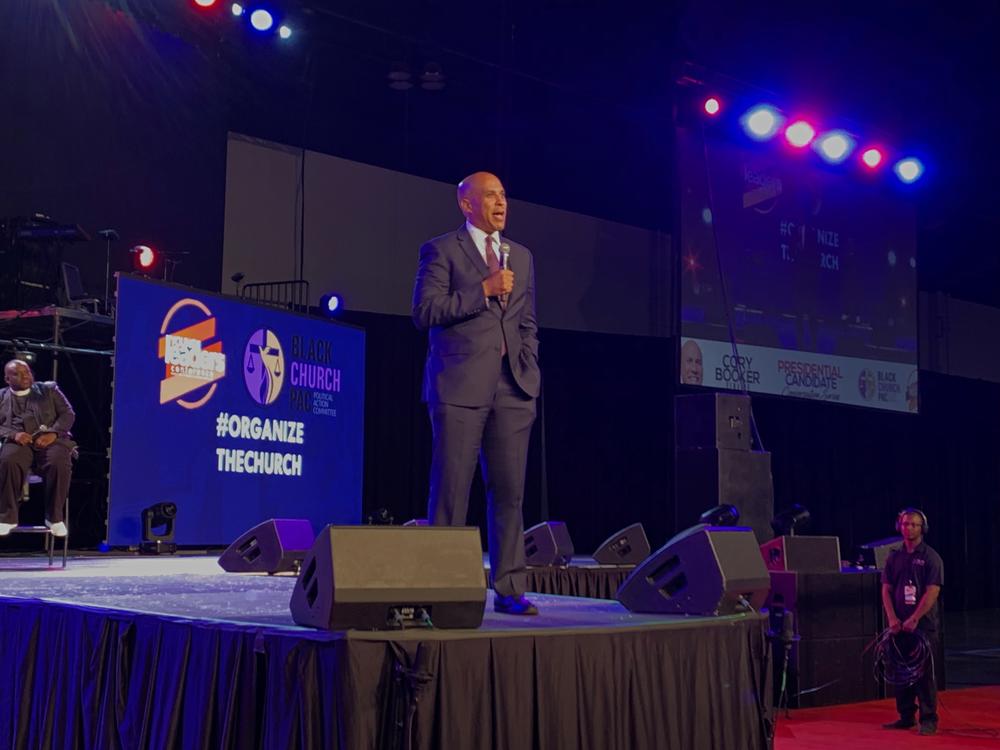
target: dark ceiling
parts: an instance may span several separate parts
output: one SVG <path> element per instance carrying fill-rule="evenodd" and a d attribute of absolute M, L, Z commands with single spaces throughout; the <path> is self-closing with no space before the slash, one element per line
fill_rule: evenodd
<path fill-rule="evenodd" d="M 189 0 L 12 0 L 0 53 L 0 90 L 11 114 L 4 131 L 19 141 L 17 113 L 60 113 L 78 134 L 103 129 L 120 142 L 104 146 L 147 153 L 150 134 L 121 136 L 100 123 L 127 118 L 145 123 L 162 146 L 151 150 L 161 163 L 176 151 L 176 139 L 184 134 L 196 159 L 219 143 L 198 142 L 197 128 L 239 131 L 450 182 L 479 167 L 496 170 L 516 197 L 644 226 L 670 229 L 673 83 L 681 61 L 693 61 L 731 86 L 760 92 L 777 103 L 881 138 L 923 156 L 929 171 L 912 198 L 919 209 L 921 287 L 984 302 L 1000 303 L 996 172 L 1000 164 L 990 140 L 997 113 L 1000 66 L 996 45 L 1000 7 L 996 3 L 958 4 L 895 2 L 859 4 L 675 2 L 639 4 L 602 2 L 498 2 L 488 3 L 274 0 L 297 30 L 290 44 L 257 37 L 221 10 L 199 12 Z M 427 62 L 439 63 L 447 84 L 442 91 L 390 91 L 386 74 L 399 62 L 418 76 Z M 27 187 L 5 186 L 23 199 Z"/>

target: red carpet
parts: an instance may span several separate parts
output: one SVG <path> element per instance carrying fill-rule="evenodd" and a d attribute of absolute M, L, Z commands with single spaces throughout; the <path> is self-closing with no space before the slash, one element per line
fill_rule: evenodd
<path fill-rule="evenodd" d="M 942 692 L 938 697 L 939 728 L 936 735 L 928 737 L 917 736 L 916 730 L 896 731 L 882 729 L 881 724 L 896 719 L 895 704 L 892 699 L 820 708 L 793 710 L 789 719 L 779 714 L 774 746 L 776 750 L 824 750 L 832 748 L 854 750 L 881 750 L 929 748 L 986 748 L 1000 750 L 1000 685 Z"/>

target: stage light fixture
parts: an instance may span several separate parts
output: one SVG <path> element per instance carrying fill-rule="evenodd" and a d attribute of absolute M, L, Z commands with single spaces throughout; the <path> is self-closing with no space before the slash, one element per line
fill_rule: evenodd
<path fill-rule="evenodd" d="M 785 137 L 789 144 L 797 148 L 803 148 L 811 143 L 815 137 L 815 129 L 807 122 L 803 120 L 798 120 L 788 126 L 785 132 Z"/>
<path fill-rule="evenodd" d="M 269 10 L 262 8 L 258 8 L 251 12 L 250 17 L 251 26 L 258 31 L 263 32 L 269 31 L 274 26 L 274 18 Z"/>
<path fill-rule="evenodd" d="M 825 161 L 832 164 L 839 164 L 849 157 L 856 144 L 849 134 L 843 131 L 830 131 L 818 139 L 815 144 L 816 150 Z"/>
<path fill-rule="evenodd" d="M 412 75 L 407 64 L 404 62 L 398 61 L 391 64 L 389 73 L 387 74 L 388 84 L 389 88 L 398 91 L 405 91 L 413 88 Z"/>
<path fill-rule="evenodd" d="M 231 11 L 233 15 L 238 17 L 243 15 L 245 11 L 244 7 L 239 3 L 233 3 L 231 7 Z"/>
<path fill-rule="evenodd" d="M 138 245 L 129 249 L 129 253 L 133 255 L 133 266 L 138 272 L 146 273 L 152 270 L 157 264 L 160 255 L 151 247 L 146 245 Z"/>
<path fill-rule="evenodd" d="M 758 105 L 745 112 L 740 121 L 744 130 L 750 138 L 760 141 L 768 140 L 775 135 L 783 123 L 785 118 L 775 108 L 768 105 Z"/>
<path fill-rule="evenodd" d="M 27 350 L 23 348 L 15 349 L 13 353 L 13 358 L 20 360 L 31 366 L 35 365 L 36 359 L 36 353 Z M 23 345 L 24 342 L 19 342 Z"/>
<path fill-rule="evenodd" d="M 444 89 L 446 84 L 446 77 L 443 72 L 442 66 L 438 62 L 427 61 L 420 76 L 421 84 L 422 89 L 430 91 L 439 91 Z"/>
<path fill-rule="evenodd" d="M 174 542 L 177 507 L 174 502 L 160 502 L 144 509 L 141 513 L 142 519 L 142 543 L 139 548 L 141 552 L 147 554 L 173 554 L 177 548 Z"/>
<path fill-rule="evenodd" d="M 721 110 L 721 103 L 719 99 L 713 96 L 706 99 L 703 104 L 703 109 L 705 113 L 711 116 L 717 115 Z"/>
<path fill-rule="evenodd" d="M 195 4 L 202 8 L 210 8 L 216 4 L 217 0 L 194 0 Z"/>
<path fill-rule="evenodd" d="M 867 149 L 862 153 L 861 158 L 862 161 L 868 168 L 873 169 L 877 168 L 883 161 L 883 155 L 880 149 L 873 147 Z"/>
<path fill-rule="evenodd" d="M 897 176 L 903 183 L 908 184 L 912 183 L 921 178 L 925 168 L 919 159 L 913 157 L 909 157 L 901 160 L 895 164 L 893 169 Z"/>
<path fill-rule="evenodd" d="M 292 29 L 288 26 L 283 24 L 279 27 L 278 32 L 279 37 L 284 40 L 289 39 L 292 35 Z"/>
<path fill-rule="evenodd" d="M 339 314 L 343 308 L 343 298 L 338 293 L 330 292 L 321 297 L 319 306 L 322 313 L 329 317 L 333 317 Z"/>
<path fill-rule="evenodd" d="M 723 504 L 712 508 L 703 512 L 699 518 L 699 522 L 713 526 L 734 526 L 738 523 L 740 515 L 739 511 L 734 505 L 728 504 Z"/>
<path fill-rule="evenodd" d="M 805 529 L 810 520 L 810 512 L 803 506 L 796 503 L 781 511 L 772 519 L 771 524 L 772 529 L 777 536 L 795 535 L 796 531 L 801 531 Z"/>

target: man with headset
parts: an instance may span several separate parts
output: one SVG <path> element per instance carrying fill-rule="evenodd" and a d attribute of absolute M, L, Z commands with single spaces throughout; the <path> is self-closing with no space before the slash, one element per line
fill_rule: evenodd
<path fill-rule="evenodd" d="M 934 654 L 940 617 L 938 599 L 943 580 L 943 563 L 938 553 L 925 543 L 923 539 L 928 527 L 927 517 L 920 509 L 906 508 L 898 514 L 896 527 L 902 536 L 902 546 L 889 554 L 882 573 L 882 600 L 889 627 L 901 649 L 907 649 L 914 638 L 908 635 L 918 630 L 927 637 L 930 654 Z M 916 725 L 917 702 L 920 706 L 920 735 L 932 735 L 937 731 L 936 689 L 932 657 L 924 663 L 920 676 L 912 685 L 896 687 L 896 704 L 900 719 L 882 726 L 888 729 L 908 729 Z"/>

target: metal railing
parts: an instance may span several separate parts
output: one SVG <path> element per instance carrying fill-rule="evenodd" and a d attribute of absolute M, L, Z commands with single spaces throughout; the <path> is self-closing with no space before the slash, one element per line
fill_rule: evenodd
<path fill-rule="evenodd" d="M 240 290 L 241 298 L 257 303 L 302 313 L 308 313 L 310 296 L 309 291 L 309 282 L 305 280 L 290 280 L 286 281 L 259 282 L 246 284 Z"/>

